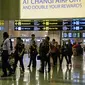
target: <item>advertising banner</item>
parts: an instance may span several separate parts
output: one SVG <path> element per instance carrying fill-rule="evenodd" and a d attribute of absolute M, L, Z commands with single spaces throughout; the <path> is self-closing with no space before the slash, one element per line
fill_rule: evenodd
<path fill-rule="evenodd" d="M 20 19 L 47 19 L 62 18 L 84 18 L 85 16 L 85 0 L 20 0 Z"/>

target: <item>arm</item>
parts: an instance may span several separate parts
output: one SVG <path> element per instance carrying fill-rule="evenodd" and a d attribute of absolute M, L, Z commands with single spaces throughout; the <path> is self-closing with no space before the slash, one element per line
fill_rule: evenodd
<path fill-rule="evenodd" d="M 10 41 L 8 40 L 6 40 L 6 42 L 8 53 L 10 56 L 11 52 L 10 45 Z"/>
<path fill-rule="evenodd" d="M 20 58 L 24 53 L 25 51 L 25 47 L 24 44 L 23 44 L 21 53 L 19 54 Z"/>

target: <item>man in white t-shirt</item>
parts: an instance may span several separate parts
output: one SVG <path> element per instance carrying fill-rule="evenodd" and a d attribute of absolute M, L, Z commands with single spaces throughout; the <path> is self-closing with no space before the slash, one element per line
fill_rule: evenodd
<path fill-rule="evenodd" d="M 7 32 L 5 32 L 3 33 L 3 37 L 4 41 L 3 39 L 2 51 L 3 49 L 2 56 L 2 67 L 3 75 L 0 77 L 4 77 L 8 76 L 9 75 L 9 77 L 12 73 L 12 70 L 8 60 L 9 59 L 9 55 L 11 55 L 10 41 L 9 36 Z M 9 74 L 8 75 L 7 74 L 7 68 L 9 70 Z"/>

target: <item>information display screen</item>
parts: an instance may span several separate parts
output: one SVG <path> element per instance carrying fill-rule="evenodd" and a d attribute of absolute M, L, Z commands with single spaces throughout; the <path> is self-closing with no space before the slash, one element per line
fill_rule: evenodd
<path fill-rule="evenodd" d="M 71 38 L 72 38 L 72 33 L 68 33 L 68 37 Z"/>
<path fill-rule="evenodd" d="M 72 25 L 79 25 L 79 19 L 73 19 L 72 21 Z"/>
<path fill-rule="evenodd" d="M 85 19 L 73 19 L 72 22 L 72 30 L 85 30 Z"/>
<path fill-rule="evenodd" d="M 72 30 L 80 30 L 82 29 L 78 26 L 72 26 Z"/>
<path fill-rule="evenodd" d="M 73 38 L 76 38 L 77 37 L 77 33 L 73 33 Z"/>
<path fill-rule="evenodd" d="M 81 38 L 81 36 L 82 38 L 81 33 L 77 32 L 64 32 L 62 36 L 64 38 Z M 83 34 L 83 38 L 85 35 L 85 34 Z"/>
<path fill-rule="evenodd" d="M 63 38 L 67 38 L 68 37 L 68 33 L 63 33 Z"/>
<path fill-rule="evenodd" d="M 85 38 L 85 33 L 82 33 L 82 37 Z"/>
<path fill-rule="evenodd" d="M 4 30 L 4 26 L 0 26 L 0 31 L 3 31 Z"/>
<path fill-rule="evenodd" d="M 81 37 L 81 33 L 77 33 L 77 38 L 80 38 Z"/>

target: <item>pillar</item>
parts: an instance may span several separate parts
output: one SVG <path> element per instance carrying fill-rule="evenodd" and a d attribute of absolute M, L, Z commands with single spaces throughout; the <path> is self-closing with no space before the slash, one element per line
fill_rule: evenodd
<path fill-rule="evenodd" d="M 9 20 L 5 20 L 4 23 L 4 32 L 8 32 L 9 34 Z"/>

